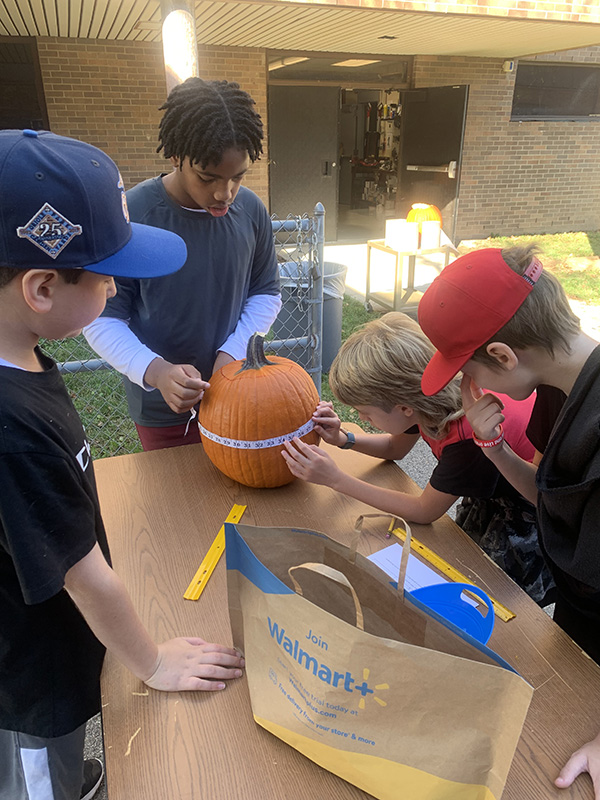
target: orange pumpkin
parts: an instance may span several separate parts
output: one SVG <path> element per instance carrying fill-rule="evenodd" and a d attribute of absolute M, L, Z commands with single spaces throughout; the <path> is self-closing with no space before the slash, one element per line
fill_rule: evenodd
<path fill-rule="evenodd" d="M 437 221 L 442 222 L 441 212 L 436 206 L 423 203 L 414 203 L 407 215 L 407 222 L 419 222 L 419 232 L 421 232 L 421 222 L 426 221 L 434 220 Z"/>
<path fill-rule="evenodd" d="M 318 392 L 309 374 L 300 366 L 287 358 L 272 356 L 267 359 L 263 349 L 263 336 L 255 334 L 249 340 L 246 360 L 228 363 L 210 378 L 210 387 L 206 392 L 200 405 L 198 422 L 205 451 L 212 463 L 228 477 L 250 487 L 267 488 L 281 486 L 295 480 L 281 454 L 284 440 L 290 440 L 297 436 L 309 444 L 318 444 L 319 437 L 313 430 L 312 415 L 319 400 Z"/>

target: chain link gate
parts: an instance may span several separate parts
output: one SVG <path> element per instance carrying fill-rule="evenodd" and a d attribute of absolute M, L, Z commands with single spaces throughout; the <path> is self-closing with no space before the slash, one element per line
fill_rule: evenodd
<path fill-rule="evenodd" d="M 312 217 L 288 215 L 286 219 L 272 218 L 273 234 L 279 269 L 283 306 L 267 337 L 265 352 L 287 357 L 301 364 L 312 377 L 320 395 L 322 366 L 324 207 L 318 202 Z M 94 459 L 139 451 L 141 447 L 134 424 L 129 416 L 121 377 L 108 363 L 97 357 L 81 334 L 77 338 L 42 342 L 42 349 L 57 362 L 75 406 L 82 420 Z"/>

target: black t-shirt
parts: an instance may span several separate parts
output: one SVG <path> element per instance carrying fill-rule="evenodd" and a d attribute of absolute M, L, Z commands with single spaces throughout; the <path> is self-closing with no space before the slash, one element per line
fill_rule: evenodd
<path fill-rule="evenodd" d="M 527 436 L 539 453 L 544 453 L 556 422 L 567 397 L 563 391 L 556 387 L 545 385 L 539 385 L 536 391 L 536 400 L 527 429 Z"/>
<path fill-rule="evenodd" d="M 55 737 L 69 733 L 99 711 L 99 678 L 105 651 L 63 588 L 65 573 L 92 550 L 97 541 L 108 560 L 109 553 L 97 498 L 93 467 L 84 431 L 55 363 L 37 351 L 45 371 L 36 373 L 0 365 L 0 727 L 43 737 Z"/>
<path fill-rule="evenodd" d="M 600 636 L 600 540 L 599 531 L 600 509 L 600 344 L 589 356 L 580 372 L 560 414 L 541 461 L 536 476 L 538 495 L 538 517 L 543 549 L 561 591 L 573 605 L 594 620 L 595 629 Z"/>
<path fill-rule="evenodd" d="M 464 496 L 476 498 L 507 497 L 512 497 L 518 494 L 514 488 L 505 480 L 493 463 L 473 441 L 465 440 L 450 444 L 444 448 L 439 461 L 431 475 L 430 482 L 431 486 L 438 491 L 457 496 Z"/>
<path fill-rule="evenodd" d="M 501 475 L 494 465 L 471 439 L 461 439 L 445 446 L 434 454 L 438 460 L 429 480 L 430 485 L 439 492 L 461 497 L 488 498 L 502 496 L 513 496 L 516 492 Z M 423 435 L 418 425 L 414 425 L 405 433 Z M 434 443 L 427 436 L 422 437 L 430 444 Z"/>

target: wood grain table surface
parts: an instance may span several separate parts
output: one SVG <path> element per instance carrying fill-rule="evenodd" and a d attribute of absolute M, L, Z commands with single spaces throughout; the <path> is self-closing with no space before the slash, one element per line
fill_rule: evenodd
<path fill-rule="evenodd" d="M 95 464 L 100 499 L 115 568 L 126 584 L 142 619 L 157 642 L 185 634 L 231 645 L 227 606 L 225 558 L 219 563 L 199 601 L 184 601 L 183 594 L 234 503 L 248 505 L 242 523 L 315 529 L 348 544 L 357 516 L 374 509 L 323 487 L 297 481 L 280 489 L 256 490 L 239 485 L 217 471 L 207 459 L 200 444 L 104 459 Z M 102 681 L 104 740 L 109 800 L 282 800 L 289 797 L 357 800 L 370 796 L 324 770 L 258 726 L 253 720 L 246 681 L 243 677 L 217 693 L 163 693 L 149 690 L 109 654 L 106 659 Z M 489 644 L 530 682 L 535 691 L 502 800 L 593 800 L 589 776 L 581 776 L 570 790 L 555 790 L 552 781 L 571 752 L 600 731 L 600 669 L 446 516 L 432 525 L 413 525 L 414 535 L 517 614 L 509 623 L 497 619 Z M 421 491 L 395 464 L 328 447 L 328 451 L 346 471 L 381 486 L 411 492 Z M 385 538 L 386 520 L 367 520 L 360 549 L 365 555 L 390 544 Z M 406 799 L 398 786 L 398 798 Z"/>

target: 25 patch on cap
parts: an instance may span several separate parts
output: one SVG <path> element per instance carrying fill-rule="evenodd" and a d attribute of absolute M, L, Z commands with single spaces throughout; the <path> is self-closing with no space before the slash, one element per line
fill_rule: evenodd
<path fill-rule="evenodd" d="M 25 226 L 17 228 L 16 233 L 19 238 L 25 238 L 43 251 L 53 259 L 59 255 L 74 237 L 82 233 L 82 226 L 73 224 L 46 202 L 40 209 L 29 221 Z"/>

